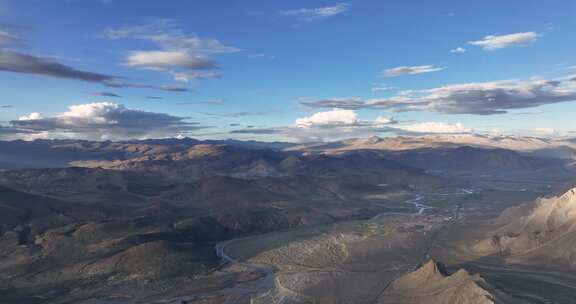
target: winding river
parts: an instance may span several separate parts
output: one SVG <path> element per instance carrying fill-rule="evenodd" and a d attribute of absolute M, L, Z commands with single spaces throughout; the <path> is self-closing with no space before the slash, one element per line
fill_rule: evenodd
<path fill-rule="evenodd" d="M 215 251 L 217 256 L 222 259 L 225 263 L 232 264 L 243 267 L 261 273 L 263 276 L 257 283 L 247 288 L 242 288 L 228 289 L 227 291 L 237 292 L 241 294 L 256 293 L 263 293 L 257 297 L 259 297 L 276 287 L 276 276 L 272 267 L 265 265 L 261 265 L 250 262 L 241 262 L 227 254 L 225 250 L 227 245 L 233 242 L 241 241 L 243 239 L 235 239 L 220 243 L 215 246 Z M 426 210 L 433 209 L 434 207 L 426 205 L 422 203 L 425 197 L 422 193 L 411 199 L 404 202 L 413 205 L 417 211 L 413 214 L 419 215 L 423 215 Z M 375 220 L 394 213 L 385 212 L 377 215 L 369 220 Z"/>
<path fill-rule="evenodd" d="M 225 241 L 217 244 L 214 248 L 216 254 L 223 262 L 227 264 L 241 267 L 262 274 L 261 278 L 244 286 L 228 288 L 220 291 L 223 294 L 234 294 L 239 296 L 243 296 L 257 294 L 254 299 L 263 298 L 276 288 L 282 286 L 277 286 L 277 279 L 273 267 L 252 262 L 240 261 L 226 253 L 226 248 L 229 244 L 241 241 L 250 237 L 246 237 Z M 427 210 L 436 208 L 423 203 L 425 196 L 424 194 L 417 194 L 415 197 L 404 202 L 407 204 L 413 205 L 416 211 L 412 214 L 419 215 L 424 215 Z M 183 298 L 175 299 L 165 302 L 175 304 L 186 303 L 189 301 L 207 298 L 215 294 L 200 294 Z M 455 195 L 472 194 L 476 191 L 468 189 L 462 189 L 461 192 L 439 194 L 442 195 Z M 370 221 L 378 219 L 395 213 L 385 212 L 377 215 L 370 219 Z M 282 296 L 277 303 L 282 303 Z"/>

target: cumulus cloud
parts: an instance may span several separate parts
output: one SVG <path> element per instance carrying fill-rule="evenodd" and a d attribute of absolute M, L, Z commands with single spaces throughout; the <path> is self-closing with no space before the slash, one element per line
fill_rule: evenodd
<path fill-rule="evenodd" d="M 433 65 L 422 65 L 420 66 L 403 66 L 387 69 L 382 72 L 385 77 L 396 77 L 406 75 L 413 75 L 434 72 L 446 69 L 442 67 L 437 67 Z"/>
<path fill-rule="evenodd" d="M 329 111 L 316 113 L 310 116 L 298 119 L 295 122 L 295 126 L 299 128 L 306 128 L 322 126 L 347 126 L 354 125 L 358 123 L 358 118 L 356 112 L 351 110 L 337 109 Z"/>
<path fill-rule="evenodd" d="M 37 112 L 33 112 L 23 116 L 19 117 L 18 120 L 21 121 L 37 120 L 42 119 L 42 118 L 41 114 Z"/>
<path fill-rule="evenodd" d="M 146 25 L 132 26 L 115 29 L 109 29 L 106 34 L 107 38 L 115 40 L 122 39 L 138 40 L 147 42 L 155 46 L 157 50 L 138 50 L 130 52 L 125 59 L 125 65 L 132 67 L 167 72 L 173 75 L 176 80 L 185 82 L 194 79 L 218 78 L 220 75 L 214 72 L 200 72 L 196 70 L 208 70 L 215 69 L 219 66 L 208 55 L 219 53 L 232 53 L 242 51 L 236 47 L 228 46 L 217 40 L 201 38 L 193 34 L 186 33 L 179 29 L 174 21 L 162 19 Z"/>
<path fill-rule="evenodd" d="M 535 42 L 539 36 L 536 32 L 522 32 L 521 33 L 517 33 L 502 35 L 489 35 L 480 40 L 468 42 L 469 44 L 480 47 L 485 50 L 492 51 L 496 50 L 520 45 L 524 45 Z"/>
<path fill-rule="evenodd" d="M 533 132 L 540 135 L 546 135 L 548 136 L 557 135 L 558 131 L 556 129 L 548 127 L 539 127 L 532 129 Z"/>
<path fill-rule="evenodd" d="M 300 129 L 323 128 L 338 128 L 342 127 L 365 128 L 379 127 L 387 125 L 392 125 L 397 123 L 393 117 L 379 116 L 374 120 L 362 120 L 358 117 L 358 113 L 354 110 L 340 109 L 335 108 L 329 111 L 318 112 L 306 117 L 299 118 L 294 123 L 294 127 Z"/>
<path fill-rule="evenodd" d="M 472 129 L 466 128 L 461 123 L 451 124 L 453 123 L 435 122 L 421 122 L 423 123 L 418 123 L 394 127 L 399 130 L 406 131 L 412 133 L 432 133 L 434 134 L 439 133 L 443 133 L 447 134 L 452 133 L 467 133 L 472 132 Z"/>
<path fill-rule="evenodd" d="M 296 120 L 293 127 L 283 128 L 274 128 L 275 132 L 291 139 L 303 142 L 316 141 L 338 140 L 347 138 L 369 136 L 376 135 L 381 133 L 392 132 L 395 130 L 392 126 L 398 123 L 391 117 L 380 116 L 373 120 L 364 120 L 360 119 L 355 111 L 343 109 L 332 109 L 334 110 L 316 113 L 310 116 L 301 118 Z"/>
<path fill-rule="evenodd" d="M 316 8 L 302 8 L 284 11 L 280 13 L 285 16 L 293 16 L 298 18 L 304 21 L 312 21 L 324 19 L 338 15 L 344 13 L 350 9 L 350 5 L 347 3 L 340 3 L 333 6 L 322 7 Z"/>
<path fill-rule="evenodd" d="M 330 111 L 316 113 L 308 117 L 297 119 L 295 123 L 296 129 L 303 129 L 304 133 L 312 129 L 317 129 L 315 135 L 323 133 L 320 129 L 331 130 L 327 132 L 340 132 L 356 134 L 375 134 L 383 132 L 392 132 L 404 134 L 411 133 L 465 133 L 473 131 L 459 123 L 454 124 L 441 122 L 424 122 L 405 125 L 399 124 L 394 118 L 385 116 L 378 116 L 374 121 L 360 120 L 357 113 L 352 110 L 335 109 Z"/>
<path fill-rule="evenodd" d="M 388 109 L 399 112 L 404 111 L 429 111 L 448 114 L 465 114 L 488 115 L 506 113 L 510 110 L 535 107 L 543 105 L 563 102 L 576 101 L 576 80 L 548 80 L 538 79 L 524 81 L 514 80 L 450 85 L 426 90 L 413 91 L 408 94 L 400 94 L 389 98 L 364 100 L 358 99 L 332 99 L 301 102 L 306 106 L 316 108 L 331 108 L 335 107 L 347 109 Z"/>
<path fill-rule="evenodd" d="M 321 112 L 305 117 L 297 119 L 293 126 L 285 127 L 257 128 L 249 127 L 230 131 L 229 134 L 242 135 L 275 135 L 275 137 L 286 138 L 292 141 L 305 142 L 318 142 L 340 140 L 350 138 L 373 136 L 387 133 L 405 135 L 428 134 L 444 134 L 467 133 L 474 131 L 458 123 L 430 122 L 420 122 L 407 124 L 396 121 L 393 117 L 379 116 L 373 120 L 363 120 L 359 118 L 357 113 L 353 110 L 333 109 L 333 110 Z"/>
<path fill-rule="evenodd" d="M 12 127 L 23 131 L 37 133 L 47 133 L 49 137 L 64 137 L 90 139 L 117 139 L 173 136 L 177 134 L 186 133 L 198 129 L 205 128 L 192 122 L 188 122 L 185 117 L 178 117 L 162 113 L 148 112 L 140 110 L 130 109 L 120 104 L 105 102 L 74 105 L 69 107 L 68 111 L 56 115 L 52 117 L 43 117 L 38 113 L 32 113 L 10 122 Z"/>
<path fill-rule="evenodd" d="M 467 50 L 465 48 L 461 47 L 456 47 L 458 48 L 451 49 L 450 52 L 453 53 L 465 53 Z"/>
<path fill-rule="evenodd" d="M 381 126 L 395 124 L 397 123 L 394 119 L 393 117 L 379 116 L 375 119 L 374 124 L 374 125 L 379 126 Z"/>

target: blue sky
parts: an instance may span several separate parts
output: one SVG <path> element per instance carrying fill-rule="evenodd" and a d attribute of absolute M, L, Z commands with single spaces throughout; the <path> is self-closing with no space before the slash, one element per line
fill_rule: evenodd
<path fill-rule="evenodd" d="M 98 139 L 184 135 L 203 137 L 275 140 L 329 140 L 355 136 L 479 132 L 549 136 L 570 135 L 576 128 L 571 115 L 576 109 L 576 82 L 576 42 L 573 31 L 576 26 L 576 2 L 568 0 L 451 1 L 195 1 L 92 0 L 0 0 L 0 136 L 11 138 L 72 137 Z"/>

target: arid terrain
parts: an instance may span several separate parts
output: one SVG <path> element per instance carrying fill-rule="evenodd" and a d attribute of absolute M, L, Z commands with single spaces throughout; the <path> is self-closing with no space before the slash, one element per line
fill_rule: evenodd
<path fill-rule="evenodd" d="M 318 145 L 224 141 L 203 142 L 189 139 L 107 142 L 56 140 L 1 142 L 3 157 L 0 186 L 0 303 L 328 303 L 570 303 L 576 293 L 575 259 L 576 195 L 576 172 L 572 161 L 573 146 L 531 138 L 424 138 L 362 139 Z"/>
<path fill-rule="evenodd" d="M 0 0 L 0 304 L 576 304 L 576 42 L 576 0 L 410 0 L 280 0 Z"/>

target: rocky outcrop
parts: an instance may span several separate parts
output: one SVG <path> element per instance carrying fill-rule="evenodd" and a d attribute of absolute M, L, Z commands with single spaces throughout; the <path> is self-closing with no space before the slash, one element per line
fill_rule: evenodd
<path fill-rule="evenodd" d="M 576 267 L 576 218 L 576 187 L 557 197 L 539 199 L 535 202 L 510 209 L 504 212 L 496 222 L 494 230 L 487 235 L 485 239 L 473 246 L 473 250 L 484 255 L 492 254 L 502 256 L 508 260 L 516 262 L 532 261 L 540 265 L 544 264 L 552 266 L 568 267 L 572 268 Z"/>
<path fill-rule="evenodd" d="M 465 270 L 461 269 L 450 275 L 446 272 L 441 264 L 435 261 L 431 260 L 415 270 L 394 281 L 389 287 L 378 303 L 383 304 L 481 304 L 508 303 L 520 303 L 512 301 L 510 297 L 498 291 L 487 283 L 484 279 L 477 274 L 474 275 L 470 274 Z"/>

